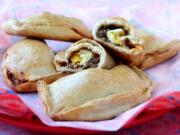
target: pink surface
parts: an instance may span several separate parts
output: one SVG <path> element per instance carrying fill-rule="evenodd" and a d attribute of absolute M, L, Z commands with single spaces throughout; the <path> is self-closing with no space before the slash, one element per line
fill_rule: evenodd
<path fill-rule="evenodd" d="M 41 0 L 37 1 L 29 0 L 15 0 L 7 1 L 3 0 L 5 1 L 0 1 L 1 8 L 0 13 L 0 24 L 5 20 L 9 18 L 21 18 L 26 17 L 32 14 L 37 13 L 44 11 L 51 11 L 51 12 L 79 18 L 84 21 L 87 26 L 91 29 L 96 20 L 100 18 L 114 16 L 121 16 L 126 18 L 133 24 L 143 28 L 155 34 L 168 41 L 174 39 L 178 39 L 180 34 L 180 16 L 177 12 L 180 7 L 180 1 L 157 0 L 153 2 L 149 1 L 139 1 L 141 0 L 131 1 L 124 0 L 118 1 L 111 1 L 109 0 L 105 1 L 101 0 L 94 2 L 89 0 L 83 1 L 73 1 L 69 0 L 65 1 L 59 1 L 51 0 L 53 1 Z M 46 114 L 40 101 L 37 94 L 17 94 L 31 110 L 40 118 L 42 122 L 48 125 L 55 126 L 60 126 L 73 127 L 87 129 L 109 131 L 116 131 L 122 127 L 130 120 L 136 117 L 139 113 L 145 109 L 145 111 L 162 109 L 165 108 L 174 108 L 179 106 L 180 100 L 180 52 L 177 56 L 164 63 L 157 66 L 146 71 L 150 78 L 154 80 L 156 87 L 153 92 L 152 98 L 148 101 L 140 105 L 139 105 L 111 120 L 102 121 L 98 122 L 55 122 L 50 119 Z M 8 36 L 0 29 L 0 57 L 6 48 L 20 39 L 19 37 Z M 48 41 L 49 46 L 56 52 L 59 50 L 65 49 L 69 43 L 52 41 Z M 15 102 L 7 100 L 9 102 L 1 102 L 0 106 L 5 106 Z M 8 89 L 4 84 L 0 78 L 0 84 L 1 88 Z M 1 90 L 2 95 L 3 97 L 3 90 Z M 16 93 L 9 92 L 13 95 Z M 2 109 L 0 107 L 0 111 L 3 112 Z M 27 111 L 27 108 L 23 107 L 26 109 L 23 109 Z M 19 107 L 17 102 L 17 108 Z"/>

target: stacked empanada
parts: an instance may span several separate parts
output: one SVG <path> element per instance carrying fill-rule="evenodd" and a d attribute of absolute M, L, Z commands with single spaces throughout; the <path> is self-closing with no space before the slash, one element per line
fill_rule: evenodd
<path fill-rule="evenodd" d="M 174 40 L 170 42 L 166 42 L 159 38 L 143 30 L 132 25 L 123 18 L 109 18 L 99 20 L 94 26 L 91 34 L 83 22 L 78 19 L 52 14 L 46 12 L 42 14 L 33 16 L 20 20 L 10 20 L 4 23 L 3 27 L 6 33 L 12 35 L 31 37 L 35 39 L 27 38 L 17 43 L 11 47 L 5 52 L 2 64 L 3 70 L 3 76 L 7 85 L 17 92 L 27 92 L 38 91 L 39 96 L 45 108 L 47 113 L 52 119 L 57 120 L 82 121 L 95 121 L 109 119 L 147 100 L 151 95 L 153 85 L 151 80 L 139 69 L 147 69 L 168 59 L 175 55 L 179 51 L 180 45 L 179 40 Z M 66 41 L 77 41 L 70 46 L 67 50 L 58 52 L 56 56 L 42 39 L 50 39 Z M 93 36 L 94 40 L 91 39 Z"/>
<path fill-rule="evenodd" d="M 42 14 L 30 16 L 30 17 L 20 20 L 11 19 L 4 23 L 3 27 L 6 33 L 12 35 L 17 35 L 30 37 L 39 38 L 50 39 L 68 41 L 76 41 L 81 39 L 85 37 L 87 38 L 91 38 L 91 33 L 83 23 L 83 22 L 76 18 L 64 17 L 66 16 L 59 15 L 55 15 L 51 13 L 45 12 L 42 13 Z"/>

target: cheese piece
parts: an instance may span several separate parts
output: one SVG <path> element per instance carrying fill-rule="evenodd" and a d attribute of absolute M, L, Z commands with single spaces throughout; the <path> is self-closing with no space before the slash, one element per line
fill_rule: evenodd
<path fill-rule="evenodd" d="M 122 45 L 122 43 L 120 38 L 121 36 L 125 36 L 125 33 L 123 29 L 119 28 L 120 29 L 110 30 L 107 32 L 107 37 L 111 43 L 117 44 L 118 45 Z"/>
<path fill-rule="evenodd" d="M 75 53 L 71 58 L 71 62 L 74 64 L 80 63 L 81 59 L 79 52 L 77 53 Z"/>
<path fill-rule="evenodd" d="M 81 65 L 85 65 L 88 61 L 92 59 L 94 55 L 93 54 L 92 52 L 86 49 L 83 49 L 73 55 L 71 58 L 71 62 L 74 64 L 78 64 L 77 63 Z"/>

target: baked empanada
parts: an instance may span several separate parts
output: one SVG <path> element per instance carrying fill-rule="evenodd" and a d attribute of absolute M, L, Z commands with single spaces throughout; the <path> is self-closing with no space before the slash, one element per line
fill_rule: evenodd
<path fill-rule="evenodd" d="M 46 12 L 41 13 L 43 14 L 38 15 L 34 15 L 30 17 L 23 19 L 19 20 L 11 19 L 7 21 L 3 24 L 4 31 L 8 34 L 13 35 L 17 35 L 31 37 L 47 39 L 61 40 L 66 41 L 76 41 L 85 37 L 87 38 L 91 38 L 91 33 L 87 28 L 82 21 L 76 18 L 67 17 Z"/>
<path fill-rule="evenodd" d="M 106 18 L 108 19 L 103 19 L 98 21 L 95 25 L 93 29 L 93 38 L 111 50 L 112 50 L 112 52 L 116 54 L 116 58 L 118 55 L 120 59 L 127 63 L 131 63 L 142 69 L 146 69 L 151 67 L 162 62 L 175 55 L 179 51 L 180 47 L 180 43 L 178 40 L 174 40 L 170 42 L 166 42 L 161 39 L 160 38 L 149 33 L 139 28 L 135 27 L 128 23 L 129 22 L 122 18 Z"/>
<path fill-rule="evenodd" d="M 5 52 L 2 63 L 3 77 L 5 82 L 9 87 L 18 92 L 29 92 L 36 91 L 36 80 L 40 79 L 44 80 L 48 83 L 50 83 L 58 78 L 64 74 L 60 73 L 57 73 L 53 64 L 53 60 L 54 54 L 46 44 L 44 41 L 37 40 L 33 39 L 24 39 L 12 46 Z"/>
<path fill-rule="evenodd" d="M 44 81 L 38 81 L 37 83 L 38 93 L 41 100 L 45 107 L 47 113 L 52 119 L 57 120 L 83 121 L 95 121 L 108 119 L 112 118 L 125 111 L 147 100 L 151 96 L 152 83 L 143 72 L 135 67 L 130 68 L 130 67 L 123 65 L 119 65 L 109 70 L 105 69 L 89 69 L 70 75 L 61 78 L 51 84 L 47 85 Z"/>
<path fill-rule="evenodd" d="M 84 69 L 93 68 L 103 68 L 108 69 L 114 66 L 115 65 L 114 61 L 104 48 L 98 43 L 92 40 L 88 39 L 83 39 L 79 41 L 78 41 L 70 46 L 65 52 L 60 52 L 56 55 L 54 59 L 54 63 L 56 67 L 57 71 L 64 72 L 71 72 L 71 73 L 80 71 Z"/>

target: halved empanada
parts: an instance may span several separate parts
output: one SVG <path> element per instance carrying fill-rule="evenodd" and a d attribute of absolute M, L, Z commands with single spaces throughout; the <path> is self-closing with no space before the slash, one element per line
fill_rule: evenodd
<path fill-rule="evenodd" d="M 83 39 L 73 44 L 64 52 L 60 52 L 56 55 L 54 59 L 54 63 L 56 67 L 57 71 L 64 72 L 71 72 L 71 73 L 80 71 L 84 69 L 93 68 L 103 68 L 108 69 L 114 66 L 115 65 L 114 61 L 105 49 L 98 43 L 92 40 L 88 39 Z"/>
<path fill-rule="evenodd" d="M 123 60 L 127 63 L 131 63 L 142 69 L 145 69 L 153 66 L 164 61 L 173 56 L 179 51 L 180 47 L 180 41 L 176 40 L 170 42 L 166 42 L 161 39 L 160 38 L 149 33 L 139 28 L 132 26 L 129 22 L 124 19 L 120 18 L 106 18 L 108 19 L 103 19 L 98 21 L 95 25 L 93 29 L 93 35 L 94 39 L 101 43 L 103 45 L 109 48 L 112 52 L 116 54 L 116 58 L 118 55 L 120 59 Z"/>
<path fill-rule="evenodd" d="M 149 98 L 151 94 L 152 84 L 151 82 L 144 73 L 135 67 L 130 68 L 130 67 L 124 65 L 120 65 L 115 67 L 110 70 L 102 69 L 89 69 L 67 76 L 61 78 L 49 85 L 48 85 L 43 81 L 38 81 L 37 83 L 38 93 L 42 102 L 46 109 L 47 114 L 54 120 L 87 121 L 93 121 L 109 119 L 143 102 Z"/>
<path fill-rule="evenodd" d="M 48 83 L 50 83 L 58 78 L 64 74 L 60 73 L 57 73 L 53 64 L 53 60 L 54 54 L 46 44 L 44 41 L 37 40 L 33 39 L 23 39 L 22 41 L 18 42 L 14 45 L 9 48 L 8 49 L 5 53 L 4 56 L 2 63 L 3 75 L 4 80 L 9 87 L 18 92 L 29 92 L 36 91 L 36 81 L 39 79 L 44 80 Z"/>
<path fill-rule="evenodd" d="M 38 15 L 34 15 L 30 17 L 23 19 L 19 20 L 11 19 L 5 22 L 3 26 L 4 29 L 7 34 L 13 35 L 17 35 L 31 37 L 47 39 L 61 40 L 66 41 L 76 41 L 85 37 L 87 38 L 91 38 L 91 34 L 89 30 L 87 28 L 82 21 L 76 18 L 67 17 L 46 12 L 42 12 L 44 13 Z"/>

